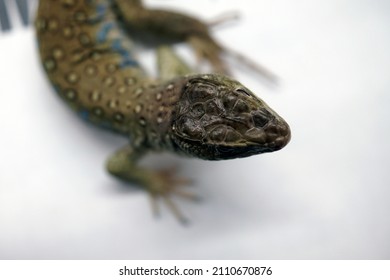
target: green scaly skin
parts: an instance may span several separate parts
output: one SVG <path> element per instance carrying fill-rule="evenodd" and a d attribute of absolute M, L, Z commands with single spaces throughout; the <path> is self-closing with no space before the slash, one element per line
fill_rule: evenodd
<path fill-rule="evenodd" d="M 200 74 L 182 75 L 190 70 L 169 48 L 160 48 L 160 79 L 149 78 L 134 58 L 132 43 L 125 30 L 131 28 L 152 33 L 160 33 L 167 37 L 190 43 L 200 59 L 208 60 L 217 72 L 226 73 L 227 69 L 220 57 L 224 49 L 210 37 L 206 25 L 192 17 L 168 11 L 145 9 L 140 1 L 124 0 L 40 0 L 36 22 L 36 29 L 41 60 L 49 79 L 60 96 L 77 112 L 87 120 L 122 134 L 130 139 L 129 144 L 119 150 L 107 160 L 107 168 L 110 173 L 121 179 L 145 188 L 155 198 L 162 196 L 180 220 L 184 219 L 169 198 L 172 192 L 189 198 L 193 196 L 177 187 L 189 181 L 175 176 L 173 170 L 154 171 L 139 166 L 138 161 L 148 152 L 168 151 L 182 155 L 210 160 L 232 159 L 279 150 L 290 141 L 290 130 L 286 122 L 242 84 L 226 76 L 215 74 Z"/>

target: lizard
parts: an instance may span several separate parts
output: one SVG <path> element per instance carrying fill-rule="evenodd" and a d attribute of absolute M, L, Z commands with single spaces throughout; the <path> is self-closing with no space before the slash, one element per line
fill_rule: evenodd
<path fill-rule="evenodd" d="M 35 21 L 36 34 L 41 62 L 51 84 L 61 98 L 84 119 L 127 137 L 130 141 L 107 159 L 106 168 L 110 174 L 130 184 L 139 186 L 149 192 L 155 204 L 156 198 L 162 198 L 181 221 L 186 221 L 171 199 L 172 193 L 194 199 L 192 194 L 184 191 L 182 185 L 188 184 L 188 180 L 176 176 L 172 169 L 160 170 L 151 170 L 140 165 L 139 161 L 150 152 L 168 151 L 179 155 L 209 160 L 221 160 L 239 158 L 280 150 L 289 142 L 291 135 L 289 125 L 261 99 L 239 82 L 227 75 L 228 69 L 221 56 L 225 50 L 210 34 L 207 24 L 191 16 L 171 11 L 146 8 L 140 0 L 40 0 Z M 172 69 L 182 69 L 178 75 L 169 70 L 159 78 L 149 77 L 136 59 L 129 29 L 134 29 L 189 43 L 199 58 L 209 61 L 214 68 L 214 73 L 184 73 L 189 71 L 175 54 L 166 49 L 169 58 L 161 61 L 171 61 Z"/>

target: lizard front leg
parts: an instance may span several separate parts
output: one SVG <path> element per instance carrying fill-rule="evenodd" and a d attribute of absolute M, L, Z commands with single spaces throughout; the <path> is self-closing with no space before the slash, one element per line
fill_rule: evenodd
<path fill-rule="evenodd" d="M 160 38 L 170 39 L 179 42 L 187 42 L 194 49 L 198 62 L 204 60 L 209 62 L 213 68 L 215 72 L 222 74 L 229 74 L 229 69 L 221 57 L 224 52 L 224 48 L 212 38 L 209 31 L 209 27 L 206 23 L 188 15 L 167 10 L 150 9 L 143 6 L 140 0 L 114 0 L 115 6 L 127 30 L 134 30 L 154 34 Z"/>
<path fill-rule="evenodd" d="M 157 53 L 157 58 L 158 78 L 163 81 L 167 81 L 172 79 L 178 76 L 183 76 L 194 72 L 190 67 L 190 66 L 185 63 L 174 51 L 171 47 L 166 45 L 158 46 Z"/>
<path fill-rule="evenodd" d="M 157 207 L 157 199 L 162 198 L 167 205 L 178 219 L 178 220 L 185 224 L 187 220 L 180 212 L 171 199 L 171 195 L 174 194 L 188 199 L 195 200 L 196 196 L 181 189 L 180 186 L 187 185 L 191 182 L 187 179 L 181 178 L 174 176 L 175 171 L 173 168 L 164 170 L 156 171 L 145 168 L 138 165 L 138 161 L 146 154 L 146 150 L 141 148 L 137 149 L 129 145 L 128 145 L 115 152 L 108 160 L 106 166 L 109 173 L 116 177 L 129 183 L 132 183 L 145 189 L 151 195 L 153 209 L 155 214 L 159 214 L 159 211 Z"/>

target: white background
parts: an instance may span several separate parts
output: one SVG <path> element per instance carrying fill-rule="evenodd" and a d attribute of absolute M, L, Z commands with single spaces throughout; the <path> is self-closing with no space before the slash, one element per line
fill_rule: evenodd
<path fill-rule="evenodd" d="M 234 161 L 212 162 L 155 156 L 147 161 L 157 166 L 180 165 L 180 174 L 195 179 L 195 185 L 190 189 L 204 198 L 201 203 L 178 201 L 180 208 L 192 221 L 186 228 L 179 224 L 164 206 L 159 220 L 152 218 L 147 193 L 128 190 L 123 184 L 110 177 L 104 170 L 105 159 L 114 151 L 125 144 L 126 140 L 81 122 L 57 97 L 48 83 L 39 64 L 32 29 L 23 30 L 18 28 L 10 34 L 0 34 L 0 259 L 74 259 L 259 259 L 390 259 L 390 189 L 390 110 L 390 2 L 385 0 L 302 0 L 298 1 L 278 0 L 204 0 L 190 1 L 168 0 L 164 1 L 150 0 L 148 4 L 180 8 L 206 20 L 233 9 L 242 15 L 239 21 L 216 28 L 213 32 L 220 42 L 269 67 L 281 77 L 281 85 L 273 91 L 248 72 L 237 70 L 235 76 L 265 100 L 289 122 L 293 134 L 291 143 L 279 152 Z"/>

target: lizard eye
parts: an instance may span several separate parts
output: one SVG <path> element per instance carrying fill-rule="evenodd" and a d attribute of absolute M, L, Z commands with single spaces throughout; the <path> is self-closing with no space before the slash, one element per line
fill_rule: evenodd
<path fill-rule="evenodd" d="M 251 94 L 246 90 L 242 88 L 239 88 L 234 91 L 237 92 L 239 94 L 243 94 L 247 96 L 251 96 Z"/>

